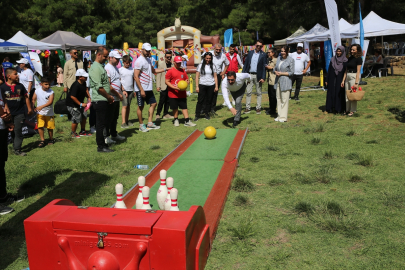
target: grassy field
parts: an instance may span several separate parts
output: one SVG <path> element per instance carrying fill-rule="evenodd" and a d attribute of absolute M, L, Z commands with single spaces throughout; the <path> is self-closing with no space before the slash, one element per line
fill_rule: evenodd
<path fill-rule="evenodd" d="M 405 269 L 405 219 L 404 215 L 405 197 L 404 175 L 405 147 L 405 91 L 403 87 L 405 80 L 403 69 L 395 69 L 396 76 L 376 79 L 368 79 L 365 98 L 359 103 L 358 112 L 352 118 L 322 113 L 326 97 L 326 91 L 301 92 L 300 102 L 291 102 L 288 123 L 278 123 L 264 113 L 243 115 L 239 129 L 250 128 L 240 159 L 240 165 L 226 204 L 206 269 Z M 135 184 L 138 176 L 146 173 L 133 168 L 137 164 L 146 164 L 152 167 L 194 130 L 183 126 L 175 128 L 169 120 L 162 121 L 162 128 L 145 133 L 139 132 L 135 113 L 131 112 L 130 120 L 136 122 L 133 128 L 123 130 L 118 128 L 120 134 L 127 137 L 127 141 L 113 146 L 116 151 L 110 154 L 100 154 L 96 152 L 95 136 L 71 140 L 69 136 L 70 123 L 66 117 L 56 117 L 56 144 L 41 149 L 36 147 L 39 139 L 38 135 L 24 140 L 23 151 L 29 152 L 26 157 L 10 156 L 6 166 L 9 191 L 24 193 L 27 200 L 12 205 L 16 211 L 0 218 L 0 269 L 22 269 L 28 267 L 24 236 L 23 220 L 55 198 L 67 198 L 79 205 L 108 207 L 115 202 L 114 185 L 119 182 L 123 183 L 125 191 Z M 197 122 L 197 129 L 202 130 L 209 125 L 222 129 L 231 128 L 231 114 L 225 107 L 218 111 L 219 116 L 209 121 L 201 120 Z M 188 98 L 188 104 L 193 118 L 197 96 Z M 318 78 L 305 76 L 304 85 L 310 85 L 318 82 Z M 264 107 L 268 107 L 268 97 L 264 94 L 263 101 Z M 53 88 L 58 94 L 62 90 Z M 224 102 L 220 96 L 218 104 Z"/>

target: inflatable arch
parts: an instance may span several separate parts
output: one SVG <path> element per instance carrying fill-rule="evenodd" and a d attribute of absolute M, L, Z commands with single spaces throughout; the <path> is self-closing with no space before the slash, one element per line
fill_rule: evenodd
<path fill-rule="evenodd" d="M 181 23 L 180 18 L 175 18 L 175 25 L 163 29 L 157 33 L 157 46 L 159 50 L 159 61 L 164 61 L 164 52 L 166 45 L 166 41 L 171 41 L 189 39 L 193 39 L 193 45 L 195 49 L 200 49 L 201 47 L 200 41 L 201 37 L 201 31 L 193 27 L 189 26 L 182 26 Z M 194 50 L 194 64 L 197 65 L 201 63 L 201 52 L 198 50 Z"/>

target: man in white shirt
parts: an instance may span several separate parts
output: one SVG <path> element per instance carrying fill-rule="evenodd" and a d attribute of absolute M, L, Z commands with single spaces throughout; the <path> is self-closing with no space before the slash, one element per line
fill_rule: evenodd
<path fill-rule="evenodd" d="M 241 115 L 242 105 L 242 101 L 246 88 L 247 84 L 245 82 L 249 83 L 251 81 L 251 77 L 249 73 L 236 73 L 233 71 L 229 71 L 227 74 L 227 79 L 222 82 L 222 86 L 221 88 L 223 96 L 225 100 L 226 105 L 230 110 L 234 116 L 233 127 L 234 128 L 239 124 Z M 232 96 L 235 101 L 235 108 L 233 108 L 229 100 L 228 93 L 228 89 Z"/>
<path fill-rule="evenodd" d="M 149 43 L 144 43 L 142 46 L 141 56 L 136 59 L 135 64 L 134 75 L 136 96 L 138 105 L 137 113 L 138 119 L 140 126 L 139 130 L 143 132 L 147 132 L 152 129 L 158 129 L 161 127 L 155 125 L 152 121 L 153 116 L 157 103 L 153 91 L 153 87 L 152 74 L 164 72 L 167 70 L 165 69 L 155 69 L 152 65 L 150 58 L 152 48 Z M 148 113 L 148 125 L 143 124 L 142 112 L 144 107 L 145 102 L 150 105 Z"/>
<path fill-rule="evenodd" d="M 214 52 L 212 52 L 213 56 L 213 64 L 218 73 L 217 72 L 217 77 L 218 85 L 221 85 L 221 81 L 225 78 L 225 74 L 226 74 L 230 63 L 226 56 L 222 51 L 222 45 L 220 44 L 216 44 L 215 47 Z M 216 103 L 217 103 L 218 92 L 214 92 L 212 99 L 211 110 L 212 115 L 213 114 L 217 114 L 215 112 Z"/>
<path fill-rule="evenodd" d="M 125 93 L 123 94 L 121 90 L 121 84 L 119 71 L 117 65 L 122 56 L 116 51 L 111 51 L 109 54 L 109 63 L 105 67 L 108 77 L 110 85 L 110 93 L 114 98 L 114 102 L 108 105 L 107 110 L 108 108 L 107 117 L 108 117 L 106 127 L 104 131 L 105 143 L 107 144 L 111 144 L 116 142 L 116 140 L 125 140 L 125 137 L 119 135 L 116 129 L 119 112 L 120 103 L 123 99 L 123 95 L 128 95 Z"/>
<path fill-rule="evenodd" d="M 133 123 L 129 123 L 130 106 L 132 99 L 134 96 L 134 80 L 133 78 L 134 74 L 134 70 L 131 66 L 131 60 L 129 55 L 125 55 L 123 58 L 123 66 L 119 70 L 121 82 L 121 86 L 123 94 L 122 105 L 122 123 L 121 128 L 128 128 L 129 126 L 133 126 Z"/>
<path fill-rule="evenodd" d="M 307 54 L 303 53 L 303 43 L 298 43 L 297 48 L 297 52 L 295 52 L 288 55 L 293 58 L 295 61 L 295 71 L 293 76 L 292 77 L 292 85 L 296 84 L 295 94 L 293 98 L 297 101 L 299 101 L 299 94 L 303 78 L 303 76 L 307 71 L 311 64 L 311 60 Z M 307 62 L 309 63 L 305 66 L 306 61 Z M 290 95 L 290 99 L 292 99 L 291 97 Z M 290 94 L 291 96 L 291 91 Z"/>

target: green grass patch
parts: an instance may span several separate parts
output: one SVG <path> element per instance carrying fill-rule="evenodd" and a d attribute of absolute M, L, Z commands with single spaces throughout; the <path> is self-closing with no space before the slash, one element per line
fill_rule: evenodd
<path fill-rule="evenodd" d="M 236 177 L 236 179 L 234 179 L 232 189 L 239 192 L 246 192 L 253 191 L 255 187 L 254 186 L 252 182 L 243 178 L 239 177 Z"/>

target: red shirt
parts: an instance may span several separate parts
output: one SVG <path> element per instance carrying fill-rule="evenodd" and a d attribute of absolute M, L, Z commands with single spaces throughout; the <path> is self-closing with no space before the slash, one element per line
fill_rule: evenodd
<path fill-rule="evenodd" d="M 188 78 L 187 74 L 183 68 L 179 70 L 174 67 L 167 71 L 165 77 L 168 81 L 169 80 L 172 85 L 177 86 L 177 83 L 182 80 L 186 81 Z M 168 94 L 169 98 L 187 98 L 187 94 L 186 91 L 181 91 L 173 89 L 168 86 Z"/>

